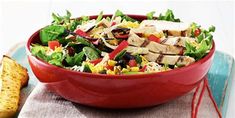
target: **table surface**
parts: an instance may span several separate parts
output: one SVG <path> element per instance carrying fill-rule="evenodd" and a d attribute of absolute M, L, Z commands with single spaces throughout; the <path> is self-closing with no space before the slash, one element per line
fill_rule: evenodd
<path fill-rule="evenodd" d="M 36 0 L 32 1 L 24 0 L 13 0 L 9 1 L 5 0 L 0 0 L 0 55 L 4 54 L 12 47 L 19 42 L 26 41 L 33 32 L 46 25 L 50 24 L 51 20 L 51 13 L 54 12 L 59 13 L 63 15 L 66 9 L 71 11 L 74 17 L 76 16 L 98 14 L 99 11 L 103 10 L 105 13 L 110 14 L 114 13 L 116 9 L 121 9 L 124 13 L 135 14 L 146 14 L 147 12 L 155 10 L 157 14 L 164 12 L 168 9 L 172 9 L 177 17 L 181 18 L 184 22 L 191 22 L 193 21 L 198 23 L 205 27 L 212 25 L 216 26 L 216 31 L 214 35 L 217 50 L 227 53 L 235 57 L 235 53 L 234 48 L 235 45 L 234 36 L 234 27 L 235 26 L 234 19 L 235 2 L 231 1 L 177 1 L 160 1 L 150 0 L 146 1 L 142 0 L 137 1 L 135 0 L 129 0 L 128 2 L 124 0 L 101 0 L 95 3 L 93 0 L 72 0 L 68 1 L 56 0 L 41 0 L 43 1 Z M 235 116 L 235 112 L 231 112 L 235 110 L 235 85 L 232 88 L 227 117 L 229 118 Z"/>

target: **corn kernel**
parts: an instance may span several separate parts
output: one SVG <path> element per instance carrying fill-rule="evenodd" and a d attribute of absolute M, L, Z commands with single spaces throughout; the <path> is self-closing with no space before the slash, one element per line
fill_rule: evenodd
<path fill-rule="evenodd" d="M 63 50 L 61 46 L 57 47 L 56 46 L 54 51 L 57 52 L 62 52 L 62 50 Z"/>
<path fill-rule="evenodd" d="M 107 70 L 106 74 L 107 73 L 109 75 L 115 75 L 115 72 L 111 70 Z"/>
<path fill-rule="evenodd" d="M 139 67 L 131 67 L 130 70 L 131 68 L 131 72 L 138 72 L 139 71 Z"/>
<path fill-rule="evenodd" d="M 125 68 L 123 68 L 121 72 L 124 73 L 129 72 L 129 70 Z"/>
<path fill-rule="evenodd" d="M 117 62 L 113 60 L 108 60 L 108 65 L 111 66 L 115 66 L 115 65 Z"/>

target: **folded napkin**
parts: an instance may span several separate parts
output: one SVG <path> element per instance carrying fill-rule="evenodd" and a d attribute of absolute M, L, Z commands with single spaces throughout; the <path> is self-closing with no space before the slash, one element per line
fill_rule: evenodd
<path fill-rule="evenodd" d="M 32 92 L 28 98 L 19 115 L 19 118 L 60 118 L 87 118 L 100 117 L 104 118 L 105 117 L 109 118 L 113 117 L 130 118 L 139 118 L 137 117 L 146 118 L 156 117 L 161 118 L 214 118 L 221 117 L 216 105 L 211 97 L 210 92 L 206 78 L 196 89 L 185 95 L 173 101 L 160 105 L 153 107 L 140 109 L 120 110 L 115 110 L 101 109 L 89 107 L 68 101 L 57 95 L 47 90 L 45 86 L 39 83 Z"/>

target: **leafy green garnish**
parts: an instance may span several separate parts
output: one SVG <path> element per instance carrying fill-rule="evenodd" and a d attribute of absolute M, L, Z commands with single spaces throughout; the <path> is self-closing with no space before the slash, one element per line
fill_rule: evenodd
<path fill-rule="evenodd" d="M 35 44 L 33 46 L 32 44 L 31 52 L 33 55 L 43 60 L 47 61 L 48 60 L 48 56 L 47 58 L 46 53 L 47 47 Z"/>
<path fill-rule="evenodd" d="M 47 45 L 48 41 L 55 40 L 57 39 L 64 34 L 65 30 L 65 28 L 63 26 L 59 25 L 52 25 L 48 26 L 44 28 L 41 30 L 40 31 L 40 39 L 43 45 Z"/>
<path fill-rule="evenodd" d="M 160 14 L 158 18 L 158 20 L 162 20 L 176 22 L 180 22 L 180 19 L 179 18 L 175 18 L 172 10 L 168 9 L 166 13 L 165 14 L 165 15 Z"/>
<path fill-rule="evenodd" d="M 63 65 L 62 64 L 63 58 L 64 60 L 62 52 L 54 52 L 49 56 L 50 60 L 47 62 L 49 63 L 53 65 L 54 65 L 62 67 Z"/>
<path fill-rule="evenodd" d="M 194 22 L 190 25 L 191 31 L 191 37 L 195 37 L 195 33 L 194 35 L 196 29 L 200 29 L 201 26 Z M 200 37 L 201 37 L 201 36 L 200 35 Z"/>
<path fill-rule="evenodd" d="M 88 64 L 85 64 L 83 68 L 83 72 L 87 72 L 91 73 L 92 72 Z"/>
<path fill-rule="evenodd" d="M 124 50 L 120 52 L 115 56 L 114 60 L 119 61 L 117 60 L 121 60 L 121 58 L 125 55 L 127 51 L 125 50 Z"/>
<path fill-rule="evenodd" d="M 91 43 L 84 38 L 82 37 L 77 37 L 76 40 L 80 43 L 87 46 L 92 48 L 98 52 L 100 54 L 102 52 Z"/>
<path fill-rule="evenodd" d="M 190 43 L 191 42 L 186 42 L 186 50 L 184 54 L 194 58 L 197 60 L 198 60 L 205 56 L 209 51 L 212 47 L 213 40 L 212 42 L 213 37 L 211 33 L 215 31 L 215 27 L 214 26 L 210 26 L 208 30 L 202 29 L 200 29 L 201 32 L 200 33 L 197 37 L 196 35 L 196 41 L 198 44 L 197 46 Z M 191 30 L 192 30 L 196 31 L 194 30 L 201 27 L 195 23 L 194 23 L 192 24 L 191 25 Z M 193 32 L 192 34 L 194 34 Z"/>
<path fill-rule="evenodd" d="M 100 58 L 99 53 L 92 48 L 90 47 L 84 47 L 83 50 L 84 53 L 89 60 L 94 60 Z"/>
<path fill-rule="evenodd" d="M 80 66 L 82 63 L 84 55 L 84 52 L 82 51 L 79 53 L 77 53 L 72 57 L 68 55 L 67 55 L 65 59 L 69 66 L 73 66 L 76 65 Z"/>
<path fill-rule="evenodd" d="M 81 24 L 82 20 L 81 21 L 77 19 L 71 19 L 71 14 L 67 9 L 66 14 L 65 16 L 61 16 L 58 14 L 52 13 L 52 16 L 53 20 L 52 25 L 61 25 L 65 28 L 69 30 L 74 31 L 79 24 Z"/>
<path fill-rule="evenodd" d="M 153 20 L 154 16 L 153 16 L 155 13 L 155 11 L 153 11 L 146 14 L 148 20 Z"/>
<path fill-rule="evenodd" d="M 66 15 L 65 16 L 61 16 L 58 14 L 52 13 L 53 22 L 51 23 L 58 25 L 66 24 L 70 23 L 71 14 L 67 9 L 66 11 Z"/>
<path fill-rule="evenodd" d="M 194 59 L 198 60 L 205 56 L 208 52 L 209 49 L 210 51 L 210 45 L 209 47 L 205 40 L 202 40 L 201 43 L 200 43 L 198 48 L 197 48 L 191 44 L 187 42 L 186 43 L 186 52 L 184 54 L 191 57 L 196 58 Z"/>
<path fill-rule="evenodd" d="M 103 11 L 101 11 L 96 20 L 96 23 L 102 20 L 103 16 Z"/>
<path fill-rule="evenodd" d="M 114 15 L 115 17 L 119 17 L 120 15 L 121 18 L 126 20 L 127 21 L 135 22 L 138 21 L 124 14 L 122 11 L 118 10 L 117 10 Z"/>
<path fill-rule="evenodd" d="M 62 62 L 64 58 L 62 52 L 54 52 L 50 55 L 46 55 L 46 52 L 48 47 L 43 46 L 34 44 L 33 46 L 32 44 L 31 52 L 33 55 L 53 65 L 60 66 L 62 67 L 62 65 L 63 67 Z"/>
<path fill-rule="evenodd" d="M 138 53 L 136 56 L 135 54 L 135 59 L 138 64 L 141 64 L 142 63 L 142 59 Z"/>

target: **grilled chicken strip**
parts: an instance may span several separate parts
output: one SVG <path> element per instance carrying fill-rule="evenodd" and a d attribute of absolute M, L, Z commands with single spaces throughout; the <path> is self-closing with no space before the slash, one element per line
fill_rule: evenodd
<path fill-rule="evenodd" d="M 142 38 L 135 34 L 136 33 L 130 32 L 128 40 L 127 40 L 130 45 L 134 46 L 139 47 L 145 42 L 145 38 Z"/>
<path fill-rule="evenodd" d="M 162 44 L 168 45 L 179 46 L 185 47 L 185 42 L 191 42 L 197 40 L 195 38 L 185 37 L 170 37 L 161 39 L 162 40 L 161 43 Z"/>
<path fill-rule="evenodd" d="M 144 47 L 149 49 L 147 50 L 149 50 L 156 53 L 169 54 L 182 54 L 183 50 L 183 47 L 179 47 L 170 45 L 165 45 L 157 43 L 153 41 L 150 41 L 144 38 L 140 38 L 139 36 L 132 32 L 131 32 L 129 37 L 127 41 L 128 41 L 129 45 L 139 47 Z"/>
<path fill-rule="evenodd" d="M 135 54 L 145 54 L 149 53 L 149 49 L 144 47 L 140 47 L 128 46 L 126 49 L 126 51 L 134 55 Z"/>
<path fill-rule="evenodd" d="M 178 47 L 170 45 L 165 45 L 161 44 L 151 41 L 150 40 L 149 44 L 146 45 L 146 49 L 147 48 L 151 51 L 156 53 L 169 54 L 181 54 L 183 53 L 183 49 L 182 47 Z"/>
<path fill-rule="evenodd" d="M 196 61 L 195 60 L 195 59 L 188 56 L 184 56 L 174 55 L 175 56 L 171 55 L 169 55 L 159 54 L 150 52 L 147 54 L 143 56 L 149 61 L 150 61 L 156 62 L 162 64 L 175 65 L 182 66 L 186 66 Z"/>
<path fill-rule="evenodd" d="M 189 36 L 191 31 L 190 29 L 190 25 L 185 23 L 179 22 L 164 21 L 158 20 L 145 20 L 141 22 L 140 27 L 146 27 L 153 26 L 157 29 L 155 30 L 160 30 L 167 34 L 167 36 Z"/>

